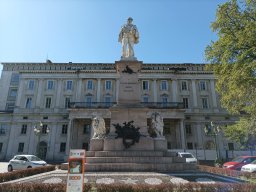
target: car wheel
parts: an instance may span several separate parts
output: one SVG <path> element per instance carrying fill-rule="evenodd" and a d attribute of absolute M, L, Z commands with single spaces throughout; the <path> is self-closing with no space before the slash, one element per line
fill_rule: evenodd
<path fill-rule="evenodd" d="M 12 165 L 8 165 L 8 172 L 14 171 L 13 170 L 13 169 Z"/>
<path fill-rule="evenodd" d="M 31 166 L 26 167 L 29 169 L 33 167 Z"/>

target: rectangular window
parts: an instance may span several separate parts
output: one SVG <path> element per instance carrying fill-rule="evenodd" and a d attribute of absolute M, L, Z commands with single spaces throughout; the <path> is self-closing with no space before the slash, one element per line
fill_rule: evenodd
<path fill-rule="evenodd" d="M 68 80 L 66 84 L 66 90 L 72 90 L 72 81 L 70 80 Z"/>
<path fill-rule="evenodd" d="M 9 96 L 12 97 L 16 97 L 17 95 L 17 89 L 11 89 L 9 93 Z"/>
<path fill-rule="evenodd" d="M 6 110 L 9 111 L 10 109 L 10 111 L 14 110 L 15 104 L 16 103 L 6 103 Z"/>
<path fill-rule="evenodd" d="M 21 153 L 24 151 L 24 143 L 19 143 L 18 148 L 18 152 Z"/>
<path fill-rule="evenodd" d="M 186 81 L 182 81 L 181 84 L 181 90 L 186 91 L 184 90 L 188 90 L 187 87 L 187 82 Z"/>
<path fill-rule="evenodd" d="M 149 97 L 148 96 L 144 96 L 143 98 L 143 102 L 146 103 L 150 102 L 149 101 Z"/>
<path fill-rule="evenodd" d="M 234 143 L 228 143 L 228 150 L 229 150 L 233 151 L 234 149 Z"/>
<path fill-rule="evenodd" d="M 67 134 L 68 126 L 68 124 L 63 124 L 62 127 L 62 134 Z"/>
<path fill-rule="evenodd" d="M 186 124 L 185 127 L 186 131 L 186 135 L 192 135 L 192 129 L 190 124 Z"/>
<path fill-rule="evenodd" d="M 161 90 L 164 91 L 168 89 L 167 81 L 166 80 L 162 80 L 164 81 L 161 81 Z"/>
<path fill-rule="evenodd" d="M 29 80 L 28 87 L 29 90 L 34 90 L 34 80 Z"/>
<path fill-rule="evenodd" d="M 192 142 L 188 142 L 187 145 L 187 149 L 193 149 L 193 143 Z"/>
<path fill-rule="evenodd" d="M 32 98 L 30 97 L 28 97 L 26 101 L 26 105 L 25 108 L 30 109 L 32 106 Z"/>
<path fill-rule="evenodd" d="M 69 108 L 69 106 L 71 99 L 68 97 L 66 97 L 65 100 L 65 108 Z"/>
<path fill-rule="evenodd" d="M 85 149 L 86 151 L 89 150 L 89 146 L 88 143 L 83 143 L 82 145 L 82 149 Z"/>
<path fill-rule="evenodd" d="M 47 83 L 47 88 L 48 90 L 52 90 L 53 88 L 54 82 L 51 80 L 50 79 Z"/>
<path fill-rule="evenodd" d="M 208 99 L 206 98 L 202 98 L 202 108 L 204 109 L 208 109 L 209 105 L 208 107 Z"/>
<path fill-rule="evenodd" d="M 86 99 L 86 105 L 87 107 L 91 107 L 92 103 L 92 97 L 91 96 L 87 96 Z"/>
<path fill-rule="evenodd" d="M 105 87 L 106 90 L 111 90 L 112 84 L 111 86 L 111 81 L 110 80 L 106 80 Z"/>
<path fill-rule="evenodd" d="M 45 108 L 51 108 L 51 97 L 47 97 L 46 99 Z"/>
<path fill-rule="evenodd" d="M 200 81 L 199 84 L 199 90 L 201 91 L 205 91 L 206 89 L 206 82 L 204 81 Z"/>
<path fill-rule="evenodd" d="M 43 124 L 42 130 L 42 134 L 47 134 L 49 131 L 48 126 L 45 124 Z"/>
<path fill-rule="evenodd" d="M 162 107 L 167 107 L 168 99 L 168 97 L 166 96 L 162 96 Z"/>
<path fill-rule="evenodd" d="M 188 108 L 188 98 L 183 98 L 183 104 L 184 108 Z"/>
<path fill-rule="evenodd" d="M 149 90 L 149 81 L 142 81 L 143 90 Z"/>
<path fill-rule="evenodd" d="M 91 125 L 89 124 L 85 124 L 83 128 L 83 134 L 89 134 L 90 132 Z"/>
<path fill-rule="evenodd" d="M 19 74 L 12 74 L 11 79 L 11 84 L 15 84 L 19 83 Z"/>
<path fill-rule="evenodd" d="M 93 88 L 93 81 L 92 80 L 88 80 L 87 83 L 87 88 L 88 90 L 92 90 Z"/>
<path fill-rule="evenodd" d="M 0 143 L 0 154 L 2 152 L 3 144 L 4 143 Z"/>
<path fill-rule="evenodd" d="M 3 124 L 1 124 L 0 127 L 0 135 L 5 135 L 7 130 L 7 126 Z"/>
<path fill-rule="evenodd" d="M 62 143 L 60 143 L 60 152 L 65 152 L 66 150 L 66 143 L 64 142 Z"/>
<path fill-rule="evenodd" d="M 27 125 L 25 124 L 23 124 L 21 128 L 21 134 L 26 134 L 27 130 Z"/>
<path fill-rule="evenodd" d="M 162 102 L 165 103 L 169 102 L 168 101 L 168 97 L 167 96 L 163 96 L 162 98 Z"/>
<path fill-rule="evenodd" d="M 106 98 L 105 96 L 105 105 L 106 107 L 110 107 L 111 105 L 111 97 L 107 96 Z"/>

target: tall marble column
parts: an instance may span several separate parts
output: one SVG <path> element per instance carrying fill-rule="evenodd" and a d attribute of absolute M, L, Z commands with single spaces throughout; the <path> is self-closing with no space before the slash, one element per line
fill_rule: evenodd
<path fill-rule="evenodd" d="M 71 147 L 70 144 L 71 146 L 71 140 L 70 142 L 71 138 L 72 133 L 71 133 L 73 125 L 73 120 L 75 119 L 71 118 L 68 125 L 67 139 L 66 146 L 66 158 L 68 158 Z"/>
<path fill-rule="evenodd" d="M 60 103 L 61 99 L 59 98 L 63 98 L 61 96 L 62 87 L 63 79 L 59 79 L 57 82 L 57 87 L 56 102 L 56 107 L 59 108 L 60 107 Z"/>
<path fill-rule="evenodd" d="M 158 101 L 157 96 L 158 91 L 157 90 L 157 81 L 155 78 L 153 81 L 153 99 L 155 100 L 152 100 L 156 103 Z"/>
<path fill-rule="evenodd" d="M 192 81 L 192 93 L 193 103 L 193 107 L 197 108 L 198 107 L 197 96 L 196 89 L 197 91 L 196 86 L 196 84 L 194 78 Z"/>
<path fill-rule="evenodd" d="M 210 80 L 210 86 L 211 90 L 210 90 L 212 95 L 210 96 L 212 96 L 213 108 L 217 108 L 217 103 L 216 96 L 215 85 L 214 80 Z"/>
<path fill-rule="evenodd" d="M 26 104 L 22 104 L 21 102 L 24 89 L 25 85 L 24 87 L 25 83 L 24 79 L 21 79 L 19 85 L 18 94 L 17 95 L 16 106 L 21 107 L 25 105 Z"/>
<path fill-rule="evenodd" d="M 76 102 L 81 102 L 81 97 L 82 83 L 82 79 L 81 78 L 77 80 L 76 96 Z"/>
<path fill-rule="evenodd" d="M 39 79 L 38 87 L 36 99 L 36 106 L 34 107 L 39 108 L 40 108 L 41 104 L 42 100 L 41 102 L 42 98 L 42 93 L 43 89 L 42 91 L 43 87 L 43 79 Z"/>
<path fill-rule="evenodd" d="M 53 124 L 49 127 L 50 129 L 50 131 L 48 137 L 48 145 L 47 150 L 48 148 L 47 154 L 48 152 L 48 159 L 53 160 L 54 160 L 55 146 L 56 134 L 58 128 L 58 124 L 53 125 Z"/>
<path fill-rule="evenodd" d="M 118 105 L 119 91 L 119 86 L 120 82 L 118 78 L 116 81 L 116 102 Z"/>
<path fill-rule="evenodd" d="M 174 79 L 172 81 L 172 94 L 173 100 L 171 101 L 176 102 L 177 102 L 177 91 L 178 93 L 177 86 L 177 81 L 178 80 Z"/>
<path fill-rule="evenodd" d="M 186 148 L 185 131 L 184 133 L 184 121 L 182 118 L 180 121 L 180 134 L 181 144 L 181 148 L 185 150 Z"/>
<path fill-rule="evenodd" d="M 97 81 L 97 102 L 100 102 L 101 90 L 101 79 L 98 78 Z"/>

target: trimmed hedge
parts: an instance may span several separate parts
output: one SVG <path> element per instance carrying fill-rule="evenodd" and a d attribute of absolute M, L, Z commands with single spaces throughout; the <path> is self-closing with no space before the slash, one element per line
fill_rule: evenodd
<path fill-rule="evenodd" d="M 256 173 L 245 172 L 233 170 L 226 169 L 222 168 L 206 166 L 202 165 L 198 165 L 199 170 L 203 172 L 207 172 L 221 175 L 234 177 L 239 178 L 243 177 L 247 179 L 252 179 L 256 178 Z"/>
<path fill-rule="evenodd" d="M 165 192 L 205 192 L 255 192 L 256 188 L 256 185 L 248 184 L 233 184 L 229 183 L 205 184 L 195 183 L 191 182 L 191 183 L 177 185 L 173 184 L 149 185 L 144 184 L 138 185 L 116 184 L 105 185 L 105 184 L 98 185 L 86 184 L 84 186 L 84 192 L 124 192 L 160 192 L 158 191 Z M 65 192 L 66 188 L 66 184 L 40 184 L 23 183 L 19 184 L 4 184 L 0 185 L 0 192 Z"/>
<path fill-rule="evenodd" d="M 26 177 L 41 173 L 52 171 L 56 169 L 56 166 L 54 165 L 49 165 L 51 166 L 47 166 L 32 168 L 23 170 L 19 170 L 5 173 L 0 173 L 0 183 L 9 181 Z"/>

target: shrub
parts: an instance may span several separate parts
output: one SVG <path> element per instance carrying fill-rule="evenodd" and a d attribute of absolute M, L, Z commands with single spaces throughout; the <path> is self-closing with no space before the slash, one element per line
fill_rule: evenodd
<path fill-rule="evenodd" d="M 151 185 L 141 184 L 132 185 L 120 184 L 113 184 L 107 185 L 103 184 L 97 185 L 85 184 L 83 192 L 123 192 L 169 192 L 173 191 L 178 192 L 218 192 L 255 192 L 256 188 L 256 185 L 248 184 L 217 183 L 215 184 L 204 184 L 196 183 L 190 182 L 192 183 L 178 185 L 172 184 Z M 0 185 L 0 192 L 49 192 L 66 192 L 66 184 L 43 184 L 21 183 L 19 184 L 4 184 Z"/>
<path fill-rule="evenodd" d="M 34 175 L 37 174 L 45 172 L 49 172 L 50 171 L 55 170 L 55 166 L 53 165 L 49 166 L 47 166 L 32 168 L 23 170 L 19 170 L 11 172 L 4 173 L 0 173 L 0 183 L 21 178 Z"/>

